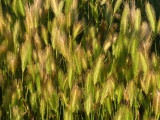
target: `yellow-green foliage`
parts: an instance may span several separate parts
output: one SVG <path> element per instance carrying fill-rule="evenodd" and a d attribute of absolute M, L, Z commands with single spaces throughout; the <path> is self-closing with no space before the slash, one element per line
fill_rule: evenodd
<path fill-rule="evenodd" d="M 160 62 L 160 58 L 156 52 L 152 53 L 150 49 L 153 41 L 160 31 L 160 20 L 156 19 L 156 12 L 151 4 L 148 0 L 142 0 L 140 1 L 132 0 L 46 0 L 1 0 L 0 3 L 0 119 L 8 120 L 13 119 L 40 119 L 44 120 L 48 119 L 59 120 L 109 120 L 113 119 L 117 120 L 150 119 L 160 119 Z"/>

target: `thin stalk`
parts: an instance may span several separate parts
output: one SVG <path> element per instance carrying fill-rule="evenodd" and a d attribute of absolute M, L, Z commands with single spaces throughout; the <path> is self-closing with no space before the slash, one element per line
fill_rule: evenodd
<path fill-rule="evenodd" d="M 22 70 L 22 75 L 21 73 L 22 77 L 22 84 L 23 82 L 24 74 Z"/>

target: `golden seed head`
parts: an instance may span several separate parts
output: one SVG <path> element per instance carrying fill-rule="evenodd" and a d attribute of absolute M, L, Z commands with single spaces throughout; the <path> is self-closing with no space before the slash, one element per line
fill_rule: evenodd
<path fill-rule="evenodd" d="M 17 67 L 17 58 L 15 54 L 11 52 L 8 52 L 7 55 L 7 63 L 9 67 L 9 68 L 12 72 L 14 74 Z"/>

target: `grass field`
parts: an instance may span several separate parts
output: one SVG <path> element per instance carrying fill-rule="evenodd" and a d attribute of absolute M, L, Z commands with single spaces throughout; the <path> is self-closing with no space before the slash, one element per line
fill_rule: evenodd
<path fill-rule="evenodd" d="M 83 120 L 159 120 L 160 116 L 160 65 L 159 46 L 160 22 L 158 8 L 160 3 L 146 0 L 55 0 L 0 0 L 0 119 L 5 120 Z"/>

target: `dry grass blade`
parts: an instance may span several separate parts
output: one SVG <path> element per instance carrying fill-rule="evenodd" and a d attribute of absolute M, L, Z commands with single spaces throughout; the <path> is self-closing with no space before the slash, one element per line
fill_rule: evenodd
<path fill-rule="evenodd" d="M 155 12 L 152 6 L 148 3 L 146 3 L 145 8 L 147 15 L 147 17 L 149 21 L 153 32 L 155 32 L 155 29 L 156 25 L 155 27 L 156 23 L 156 19 Z"/>

